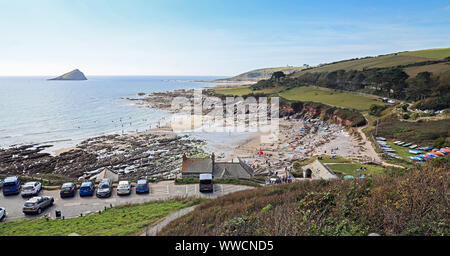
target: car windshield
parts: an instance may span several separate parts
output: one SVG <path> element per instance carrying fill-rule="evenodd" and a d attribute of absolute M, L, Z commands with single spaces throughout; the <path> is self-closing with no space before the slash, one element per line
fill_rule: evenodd
<path fill-rule="evenodd" d="M 100 184 L 99 188 L 100 186 L 100 189 L 108 189 L 109 187 L 109 185 L 107 184 Z"/>
<path fill-rule="evenodd" d="M 12 182 L 6 182 L 8 183 L 4 183 L 3 186 L 6 187 L 15 187 L 16 185 L 16 183 Z"/>
<path fill-rule="evenodd" d="M 71 187 L 63 187 L 62 190 L 65 191 L 70 191 L 71 189 Z"/>
<path fill-rule="evenodd" d="M 126 188 L 129 186 L 126 184 L 119 184 L 118 188 Z"/>
<path fill-rule="evenodd" d="M 29 190 L 33 189 L 33 186 L 29 185 L 28 186 L 24 186 L 23 190 L 24 189 L 25 190 Z"/>
<path fill-rule="evenodd" d="M 211 184 L 212 182 L 212 180 L 208 180 L 210 179 L 206 180 L 200 180 L 200 183 L 203 184 Z"/>
<path fill-rule="evenodd" d="M 35 203 L 25 203 L 24 206 L 27 207 L 31 207 L 35 205 Z"/>

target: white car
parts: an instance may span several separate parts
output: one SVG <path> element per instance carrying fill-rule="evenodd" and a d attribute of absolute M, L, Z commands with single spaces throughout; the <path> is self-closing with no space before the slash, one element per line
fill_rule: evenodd
<path fill-rule="evenodd" d="M 34 196 L 38 195 L 42 188 L 42 184 L 39 182 L 28 182 L 24 184 L 21 191 L 21 195 L 24 197 L 29 196 Z"/>
<path fill-rule="evenodd" d="M 0 208 L 0 221 L 2 221 L 6 216 L 6 212 L 5 208 L 1 207 Z"/>
<path fill-rule="evenodd" d="M 120 181 L 117 188 L 117 194 L 120 195 L 127 195 L 131 194 L 131 182 L 127 181 Z"/>

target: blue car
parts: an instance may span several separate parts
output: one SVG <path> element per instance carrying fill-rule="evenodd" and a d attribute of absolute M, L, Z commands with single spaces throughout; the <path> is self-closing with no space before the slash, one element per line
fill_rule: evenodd
<path fill-rule="evenodd" d="M 3 195 L 19 194 L 21 189 L 21 180 L 17 177 L 7 177 L 3 182 L 2 188 L 3 192 Z"/>
<path fill-rule="evenodd" d="M 136 186 L 136 193 L 148 193 L 150 192 L 149 185 L 148 181 L 146 180 L 138 180 Z"/>
<path fill-rule="evenodd" d="M 64 183 L 61 188 L 60 193 L 61 198 L 68 197 L 74 197 L 77 189 L 76 184 L 72 183 Z"/>
<path fill-rule="evenodd" d="M 94 196 L 95 186 L 93 182 L 83 182 L 80 187 L 80 193 L 79 191 L 80 196 Z"/>

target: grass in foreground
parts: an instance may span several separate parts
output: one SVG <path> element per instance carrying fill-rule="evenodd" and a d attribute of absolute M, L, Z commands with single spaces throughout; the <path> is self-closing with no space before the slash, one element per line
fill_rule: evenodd
<path fill-rule="evenodd" d="M 343 92 L 326 89 L 317 88 L 313 87 L 301 86 L 280 93 L 280 96 L 290 100 L 309 101 L 318 102 L 323 103 L 329 105 L 347 108 L 354 109 L 361 111 L 368 111 L 372 104 L 385 105 L 381 102 L 375 97 L 371 97 L 349 92 Z"/>
<path fill-rule="evenodd" d="M 30 219 L 3 223 L 0 226 L 0 236 L 66 236 L 71 233 L 75 233 L 85 236 L 114 236 L 139 235 L 144 232 L 146 227 L 151 226 L 171 213 L 186 207 L 195 205 L 205 200 L 196 198 L 194 199 L 185 199 L 162 201 L 157 201 L 135 205 L 128 205 L 120 206 L 108 209 L 100 214 L 96 213 L 90 215 L 62 220 L 51 220 L 47 221 L 43 218 Z"/>
<path fill-rule="evenodd" d="M 450 177 L 450 157 L 430 161 L 423 165 L 419 165 L 410 170 L 388 170 L 384 175 L 375 175 L 371 178 L 350 180 L 335 180 L 331 181 L 319 180 L 266 187 L 234 193 L 204 203 L 190 213 L 172 222 L 158 234 L 163 235 L 264 235 L 268 236 L 325 235 L 367 235 L 373 232 L 383 235 L 425 235 L 446 236 L 450 234 L 450 227 L 448 221 L 448 189 Z"/>

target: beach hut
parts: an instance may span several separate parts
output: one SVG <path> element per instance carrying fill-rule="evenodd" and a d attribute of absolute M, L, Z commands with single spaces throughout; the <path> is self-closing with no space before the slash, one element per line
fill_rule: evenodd
<path fill-rule="evenodd" d="M 423 150 L 428 151 L 433 150 L 431 149 L 435 149 L 432 147 L 424 147 Z"/>
<path fill-rule="evenodd" d="M 441 148 L 440 151 L 445 151 L 449 153 L 450 153 L 450 149 L 445 148 Z"/>

